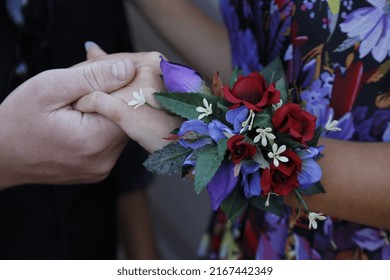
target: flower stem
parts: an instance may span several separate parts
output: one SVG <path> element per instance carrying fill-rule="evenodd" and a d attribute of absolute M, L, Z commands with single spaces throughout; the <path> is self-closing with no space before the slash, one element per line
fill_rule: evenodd
<path fill-rule="evenodd" d="M 308 207 L 306 203 L 300 193 L 296 190 L 294 190 L 294 193 L 299 203 L 299 205 L 302 205 L 306 213 L 309 213 L 310 212 Z"/>

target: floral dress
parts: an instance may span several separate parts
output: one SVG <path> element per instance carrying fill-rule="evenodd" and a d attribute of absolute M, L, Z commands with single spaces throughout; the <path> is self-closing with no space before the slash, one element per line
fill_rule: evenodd
<path fill-rule="evenodd" d="M 306 110 L 317 116 L 318 124 L 325 125 L 330 116 L 338 119 L 342 131 L 327 136 L 343 140 L 382 142 L 390 142 L 390 0 L 323 0 L 319 1 L 307 0 L 296 1 L 284 0 L 221 0 L 220 5 L 230 36 L 233 64 L 238 66 L 245 74 L 261 69 L 277 57 L 282 59 L 295 101 L 305 106 Z M 248 207 L 244 214 L 233 223 L 229 222 L 221 211 L 213 213 L 210 225 L 202 240 L 198 254 L 199 258 L 218 259 L 390 259 L 390 232 L 382 229 L 365 226 L 329 217 L 324 221 L 320 221 L 317 230 L 309 230 L 307 217 L 297 218 L 291 209 L 283 218 L 262 211 L 253 207 Z"/>

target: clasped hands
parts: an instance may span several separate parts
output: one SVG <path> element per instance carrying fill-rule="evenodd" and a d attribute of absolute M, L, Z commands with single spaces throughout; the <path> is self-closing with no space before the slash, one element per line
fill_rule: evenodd
<path fill-rule="evenodd" d="M 125 53 L 108 55 L 96 46 L 88 51 L 87 61 L 67 69 L 58 69 L 46 71 L 25 82 L 11 93 L 0 106 L 0 189 L 27 183 L 62 184 L 89 183 L 100 181 L 108 175 L 130 137 L 151 153 L 167 144 L 162 138 L 168 135 L 170 131 L 179 126 L 180 120 L 150 106 L 142 106 L 135 109 L 128 106 L 127 102 L 133 99 L 133 92 L 142 89 L 147 102 L 157 107 L 158 105 L 153 99 L 152 93 L 163 89 L 159 67 L 160 53 Z"/>

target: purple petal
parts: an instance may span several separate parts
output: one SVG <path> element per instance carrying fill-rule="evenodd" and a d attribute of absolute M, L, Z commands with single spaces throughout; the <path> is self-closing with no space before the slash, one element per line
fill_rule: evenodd
<path fill-rule="evenodd" d="M 242 162 L 241 171 L 241 173 L 245 176 L 255 173 L 260 168 L 260 164 L 252 160 L 246 160 Z"/>
<path fill-rule="evenodd" d="M 193 155 L 193 153 L 192 153 L 184 160 L 183 165 L 190 165 L 195 166 L 196 164 L 196 160 L 194 160 Z"/>
<path fill-rule="evenodd" d="M 214 176 L 207 185 L 207 189 L 210 197 L 211 205 L 213 210 L 217 210 L 222 202 L 234 189 L 238 181 L 238 175 L 236 178 L 234 175 L 234 164 L 231 162 L 223 161 L 221 165 Z"/>
<path fill-rule="evenodd" d="M 173 92 L 205 92 L 205 83 L 201 76 L 197 72 L 190 68 L 186 66 L 180 64 L 168 62 L 161 57 L 160 67 L 162 72 L 164 83 L 168 91 Z"/>
<path fill-rule="evenodd" d="M 249 110 L 244 106 L 242 106 L 235 109 L 231 110 L 229 110 L 226 114 L 226 120 L 230 123 L 234 125 L 234 129 L 235 133 L 239 133 L 242 128 L 242 123 L 248 118 Z"/>
<path fill-rule="evenodd" d="M 301 149 L 295 150 L 296 154 L 303 160 L 308 159 L 318 158 L 316 157 L 324 150 L 324 146 L 321 145 L 316 148 L 317 147 L 310 147 L 307 149 Z"/>
<path fill-rule="evenodd" d="M 385 260 L 390 260 L 390 245 L 385 245 L 382 249 L 382 259 Z"/>
<path fill-rule="evenodd" d="M 244 191 L 245 197 L 249 199 L 250 198 L 254 196 L 260 196 L 261 192 L 260 176 L 260 172 L 256 172 L 253 174 L 245 177 L 243 181 L 244 187 Z"/>
<path fill-rule="evenodd" d="M 218 143 L 220 139 L 227 138 L 227 136 L 223 133 L 226 132 L 230 134 L 234 134 L 234 132 L 227 126 L 221 122 L 217 120 L 213 120 L 212 122 L 208 124 L 208 133 L 213 140 L 214 142 Z"/>
<path fill-rule="evenodd" d="M 302 169 L 300 173 L 298 174 L 298 178 L 300 185 L 307 186 L 309 186 L 316 182 L 321 181 L 320 180 L 322 176 L 322 171 L 320 167 L 315 160 L 311 159 L 307 159 L 302 161 Z"/>
<path fill-rule="evenodd" d="M 260 164 L 254 161 L 250 160 L 244 160 L 241 167 L 241 172 L 243 176 L 243 181 L 242 183 L 244 187 L 244 193 L 246 197 L 246 198 L 250 198 L 254 196 L 259 196 L 261 193 L 260 174 L 259 167 L 260 169 Z"/>
<path fill-rule="evenodd" d="M 341 131 L 330 132 L 326 135 L 330 138 L 342 140 L 350 140 L 353 135 L 355 131 L 353 122 L 353 118 L 352 114 L 349 112 L 342 117 L 339 121 L 338 127 L 341 128 Z"/>
<path fill-rule="evenodd" d="M 288 230 L 287 223 L 285 218 L 281 218 L 273 214 L 265 213 L 265 218 L 268 223 L 267 227 L 267 231 L 261 234 L 260 237 L 256 253 L 256 259 L 271 260 L 278 260 L 284 258 L 285 252 L 285 247 L 286 241 L 288 237 Z"/>
<path fill-rule="evenodd" d="M 360 246 L 361 248 L 366 249 L 370 251 L 374 251 L 384 246 L 384 237 L 380 235 L 380 230 L 376 229 L 366 228 L 356 232 L 356 233 L 352 238 L 354 242 Z"/>
<path fill-rule="evenodd" d="M 321 259 L 320 255 L 316 250 L 312 248 L 308 240 L 305 238 L 297 234 L 294 234 L 295 246 L 295 255 L 297 260 L 316 260 Z"/>
<path fill-rule="evenodd" d="M 178 136 L 184 136 L 189 133 L 192 132 L 201 137 L 197 140 L 180 139 L 179 142 L 182 146 L 187 147 L 192 149 L 196 149 L 212 143 L 212 142 L 211 138 L 206 137 L 206 138 L 200 136 L 208 136 L 208 131 L 207 124 L 199 120 L 191 120 L 187 121 L 182 124 L 178 133 Z"/>

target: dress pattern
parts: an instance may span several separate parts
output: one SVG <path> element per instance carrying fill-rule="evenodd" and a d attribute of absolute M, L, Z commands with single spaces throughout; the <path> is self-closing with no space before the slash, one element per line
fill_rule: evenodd
<path fill-rule="evenodd" d="M 318 1 L 310 0 L 293 1 L 289 0 L 220 0 L 220 6 L 230 38 L 233 64 L 242 69 L 245 74 L 260 70 L 278 56 L 282 59 L 295 102 L 302 104 L 308 111 L 317 116 L 317 124 L 325 125 L 330 117 L 338 119 L 342 132 L 330 132 L 323 136 L 348 141 L 373 142 L 390 142 L 390 0 L 322 0 Z M 283 218 L 262 211 L 249 206 L 245 213 L 233 223 L 229 222 L 221 211 L 214 212 L 209 227 L 201 243 L 198 254 L 199 258 L 218 259 L 390 259 L 390 231 L 357 224 L 329 217 L 324 221 L 319 223 L 318 230 L 309 230 L 307 217 L 296 217 L 294 211 L 290 209 Z"/>

